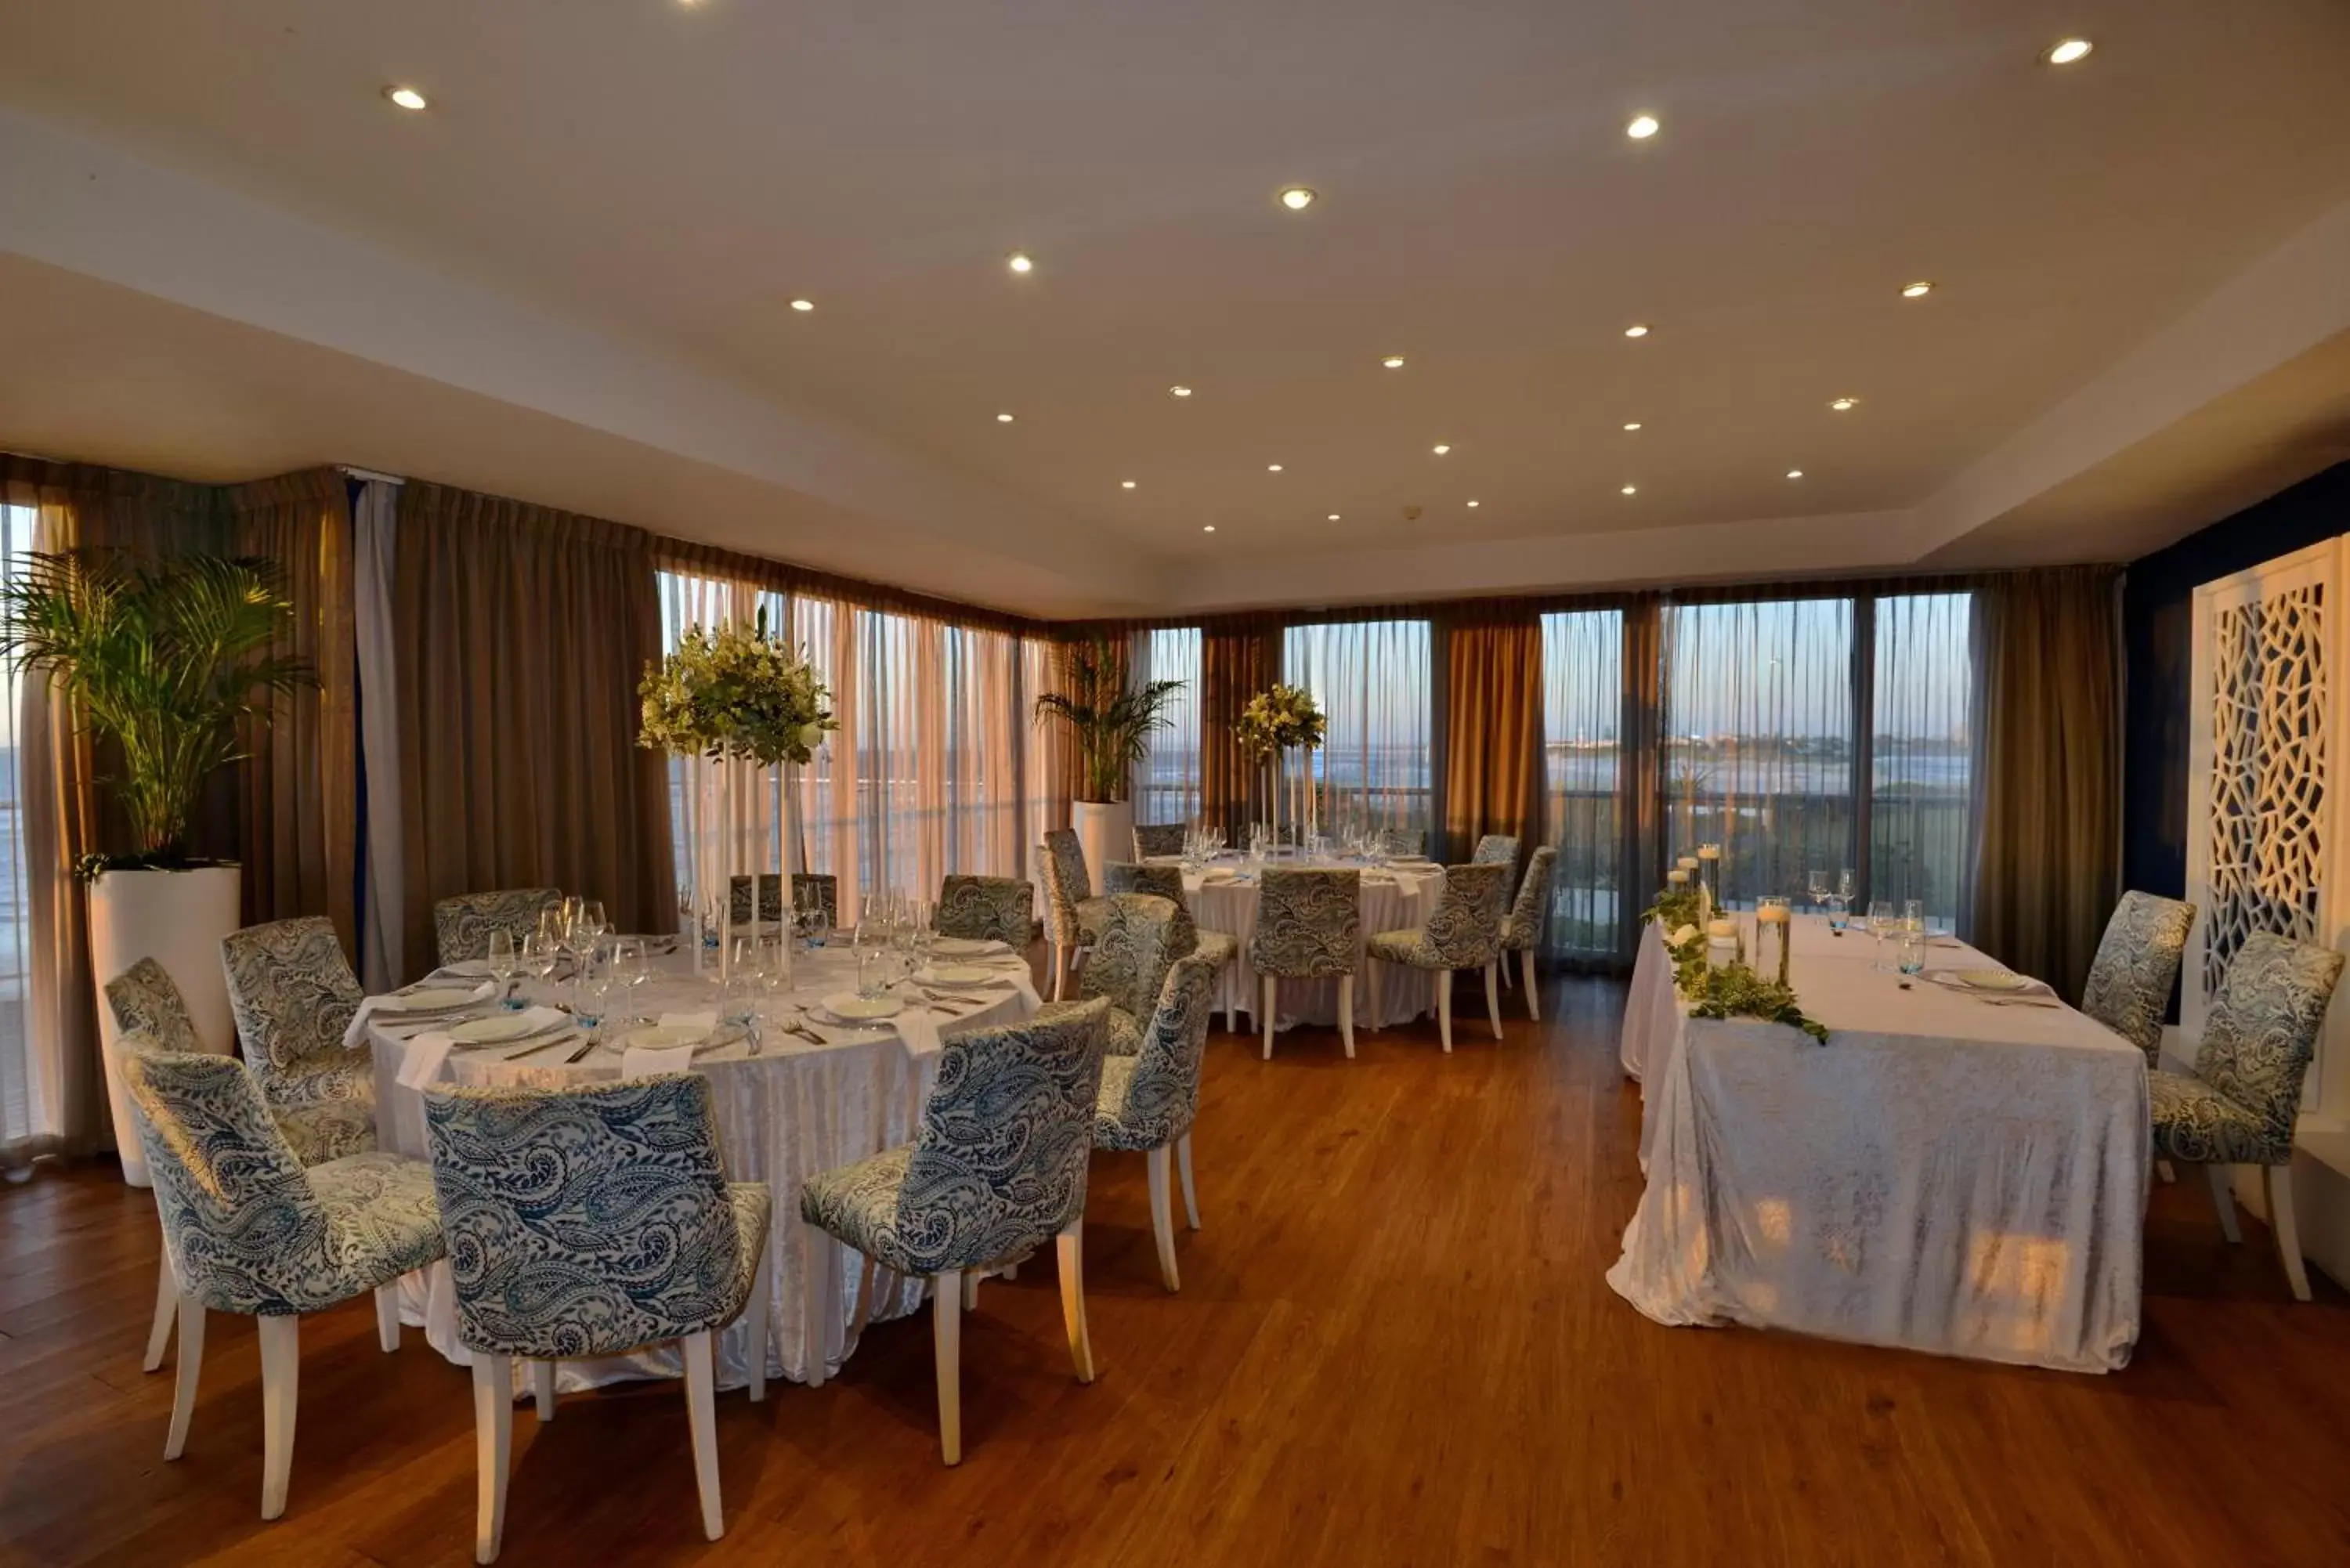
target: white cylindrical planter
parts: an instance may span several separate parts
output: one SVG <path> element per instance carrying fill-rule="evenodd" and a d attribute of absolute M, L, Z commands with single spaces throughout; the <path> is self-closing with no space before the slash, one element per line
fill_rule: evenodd
<path fill-rule="evenodd" d="M 1089 877 L 1089 895 L 1097 897 L 1103 894 L 1105 867 L 1113 861 L 1125 862 L 1134 858 L 1132 803 L 1128 801 L 1109 804 L 1079 802 L 1073 805 L 1073 822 L 1087 859 Z"/>
<path fill-rule="evenodd" d="M 106 982 L 144 958 L 153 958 L 170 975 L 183 997 L 204 1050 L 224 1054 L 234 1052 L 235 1035 L 227 996 L 221 943 L 238 929 L 242 868 L 234 864 L 182 870 L 136 869 L 106 871 L 88 888 L 89 931 L 109 1108 L 125 1179 L 135 1188 L 151 1185 L 145 1159 L 118 1064 L 118 1026 L 103 994 Z"/>

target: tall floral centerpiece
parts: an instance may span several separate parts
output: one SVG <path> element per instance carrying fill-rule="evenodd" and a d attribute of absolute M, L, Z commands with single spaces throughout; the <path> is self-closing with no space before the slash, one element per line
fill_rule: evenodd
<path fill-rule="evenodd" d="M 806 658 L 769 633 L 764 608 L 752 628 L 735 621 L 714 629 L 689 627 L 668 656 L 648 665 L 639 687 L 641 702 L 640 746 L 674 754 L 702 757 L 718 765 L 703 771 L 706 810 L 697 854 L 697 880 L 717 890 L 720 977 L 726 978 L 732 967 L 732 878 L 741 868 L 732 809 L 732 762 L 767 767 L 806 764 L 837 723 L 828 705 L 828 691 Z M 784 849 L 778 841 L 774 874 L 784 877 Z"/>
<path fill-rule="evenodd" d="M 1324 742 L 1327 723 L 1310 690 L 1277 682 L 1248 701 L 1236 723 L 1236 739 L 1243 749 L 1262 758 L 1267 767 L 1269 808 L 1278 835 L 1284 774 L 1288 774 L 1289 815 L 1293 831 L 1319 815 L 1311 784 L 1312 753 Z M 1304 750 L 1303 768 L 1289 774 L 1288 753 Z"/>

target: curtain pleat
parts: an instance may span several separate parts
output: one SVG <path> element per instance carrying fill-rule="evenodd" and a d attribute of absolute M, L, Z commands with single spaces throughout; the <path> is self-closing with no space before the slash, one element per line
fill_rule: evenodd
<path fill-rule="evenodd" d="M 660 753 L 638 746 L 639 675 L 661 652 L 660 613 L 650 540 L 638 529 L 413 481 L 402 489 L 397 543 L 396 630 L 403 679 L 400 700 L 407 877 L 404 946 L 411 972 L 433 951 L 431 908 L 442 897 L 505 887 L 549 885 L 601 900 L 619 930 L 668 930 L 676 921 L 668 774 Z"/>
<path fill-rule="evenodd" d="M 1443 628 L 1446 698 L 1444 810 L 1450 856 L 1467 859 L 1481 836 L 1491 833 L 1516 836 L 1521 842 L 1520 865 L 1544 829 L 1544 631 L 1536 620 Z"/>
<path fill-rule="evenodd" d="M 1201 647 L 1201 816 L 1206 823 L 1222 828 L 1230 844 L 1245 844 L 1248 824 L 1263 818 L 1267 805 L 1262 762 L 1241 750 L 1234 738 L 1235 726 L 1248 701 L 1281 678 L 1282 644 L 1277 626 L 1269 623 L 1236 625 L 1203 635 Z"/>

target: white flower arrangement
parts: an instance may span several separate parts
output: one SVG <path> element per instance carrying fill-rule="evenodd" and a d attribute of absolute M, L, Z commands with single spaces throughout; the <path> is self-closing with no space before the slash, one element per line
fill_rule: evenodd
<path fill-rule="evenodd" d="M 828 692 L 806 658 L 767 634 L 764 611 L 754 629 L 731 624 L 716 630 L 689 627 L 670 656 L 648 666 L 639 687 L 642 706 L 639 745 L 675 753 L 752 759 L 764 765 L 808 763 L 827 732 L 837 727 L 827 703 Z"/>
<path fill-rule="evenodd" d="M 1309 690 L 1277 683 L 1249 700 L 1235 726 L 1236 738 L 1245 750 L 1263 755 L 1300 747 L 1317 748 L 1323 744 L 1327 722 Z"/>

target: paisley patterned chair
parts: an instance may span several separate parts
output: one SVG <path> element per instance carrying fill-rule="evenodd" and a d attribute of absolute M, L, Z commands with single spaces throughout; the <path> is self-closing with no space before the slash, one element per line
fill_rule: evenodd
<path fill-rule="evenodd" d="M 201 1053 L 203 1049 L 181 992 L 167 971 L 151 958 L 143 958 L 129 970 L 106 982 L 105 992 L 121 1037 L 140 1034 L 155 1048 L 172 1053 Z M 149 1373 L 161 1368 L 176 1315 L 179 1294 L 166 1241 L 159 1265 L 158 1290 L 141 1368 Z"/>
<path fill-rule="evenodd" d="M 2125 892 L 2103 934 L 2085 983 L 2081 1011 L 2137 1045 L 2147 1057 L 2149 1070 L 2158 1069 L 2164 1018 L 2197 910 L 2192 904 L 2137 891 Z"/>
<path fill-rule="evenodd" d="M 784 917 L 784 879 L 779 874 L 735 875 L 729 877 L 729 922 L 737 926 L 752 923 L 754 889 L 755 882 L 758 921 L 780 921 Z M 795 873 L 790 878 L 795 905 L 814 897 L 835 924 L 837 920 L 837 879 L 830 874 Z"/>
<path fill-rule="evenodd" d="M 246 928 L 223 940 L 228 994 L 244 1055 L 268 1106 L 304 1164 L 315 1165 L 375 1147 L 374 1075 L 366 1042 L 347 1050 L 342 1040 L 363 996 L 329 921 L 325 917 L 307 917 Z"/>
<path fill-rule="evenodd" d="M 1093 1366 L 1083 1299 L 1082 1235 L 1087 1168 L 1100 1094 L 1108 1002 L 1100 1000 L 1049 1006 L 1026 1023 L 970 1032 L 946 1041 L 916 1142 L 814 1176 L 801 1186 L 800 1212 L 811 1231 L 806 1322 L 818 1335 L 839 1293 L 839 1260 L 832 1237 L 900 1274 L 931 1278 L 941 1447 L 945 1464 L 962 1458 L 959 1376 L 961 1329 L 967 1272 L 1022 1253 L 1053 1236 L 1057 1241 L 1065 1324 L 1079 1382 L 1092 1382 Z M 826 1354 L 820 1343 L 810 1347 L 811 1386 L 823 1382 Z"/>
<path fill-rule="evenodd" d="M 1124 892 L 1145 893 L 1166 898 L 1176 903 L 1183 915 L 1177 936 L 1177 956 L 1197 951 L 1210 957 L 1219 972 L 1238 954 L 1238 939 L 1230 932 L 1198 929 L 1188 893 L 1180 866 L 1151 866 L 1113 863 L 1104 868 L 1104 883 L 1107 895 Z M 1234 1028 L 1234 1005 L 1228 997 L 1225 1009 L 1226 1030 Z"/>
<path fill-rule="evenodd" d="M 511 1442 L 514 1359 L 532 1362 L 540 1421 L 553 1418 L 555 1365 L 679 1340 L 704 1533 L 714 1542 L 724 1532 L 714 1425 L 713 1334 L 741 1316 L 747 1321 L 751 1400 L 764 1401 L 767 1364 L 765 1246 L 773 1212 L 767 1186 L 726 1180 L 708 1079 L 689 1072 L 573 1088 L 436 1087 L 424 1095 L 432 1175 L 449 1245 L 459 1338 L 473 1355 L 479 1475 L 476 1562 L 493 1563 L 500 1551 Z"/>
<path fill-rule="evenodd" d="M 1427 837 L 1425 830 L 1385 829 L 1383 834 L 1388 851 L 1394 856 L 1401 857 L 1418 857 L 1425 855 Z"/>
<path fill-rule="evenodd" d="M 1490 1022 L 1496 1041 L 1503 1037 L 1499 1008 L 1497 973 L 1508 882 L 1513 867 L 1505 862 L 1496 861 L 1447 867 L 1438 906 L 1425 927 L 1376 934 L 1367 944 L 1371 960 L 1437 971 L 1440 1034 L 1445 1053 L 1452 1051 L 1451 999 L 1453 971 L 1463 969 L 1483 970 Z M 1375 988 L 1378 971 L 1370 970 Z"/>
<path fill-rule="evenodd" d="M 1532 852 L 1526 872 L 1503 924 L 1501 951 L 1519 954 L 1521 977 L 1531 1020 L 1540 1022 L 1539 993 L 1535 971 L 1535 960 L 1554 877 L 1557 851 L 1554 846 L 1540 845 Z M 1501 972 L 1505 982 L 1509 976 L 1505 966 Z"/>
<path fill-rule="evenodd" d="M 1273 1055 L 1279 979 L 1334 979 L 1337 980 L 1339 1026 L 1346 1056 L 1354 1058 L 1353 1001 L 1354 977 L 1361 958 L 1360 873 L 1353 870 L 1304 870 L 1268 867 L 1261 875 L 1256 924 L 1249 945 L 1249 960 L 1260 981 L 1259 1013 L 1264 1061 Z"/>
<path fill-rule="evenodd" d="M 2264 1174 L 2272 1225 L 2293 1294 L 2299 1301 L 2311 1299 L 2293 1208 L 2290 1165 L 2303 1083 L 2345 959 L 2336 951 L 2260 931 L 2248 937 L 2228 969 L 2206 1023 L 2193 1074 L 2154 1071 L 2147 1075 L 2155 1158 L 2205 1166 L 2223 1234 L 2231 1244 L 2241 1241 L 2233 1212 L 2232 1167 L 2251 1165 Z"/>
<path fill-rule="evenodd" d="M 1503 902 L 1506 907 L 1513 896 L 1514 869 L 1520 848 L 1520 839 L 1513 836 L 1488 834 L 1481 836 L 1471 857 L 1473 864 L 1502 864 L 1512 867 L 1513 877 L 1503 882 Z"/>
<path fill-rule="evenodd" d="M 177 1386 L 164 1457 L 175 1460 L 183 1450 L 195 1404 L 208 1311 L 253 1315 L 258 1319 L 264 1421 L 263 1519 L 276 1520 L 286 1507 L 297 1399 L 299 1317 L 373 1292 L 381 1347 L 398 1348 L 397 1280 L 444 1253 L 429 1168 L 423 1162 L 371 1151 L 306 1167 L 283 1135 L 246 1068 L 227 1056 L 163 1051 L 136 1033 L 124 1040 L 122 1075 L 141 1113 L 139 1123 L 179 1289 L 180 1350 Z"/>
<path fill-rule="evenodd" d="M 1216 967 L 1204 952 L 1194 952 L 1173 963 L 1136 1054 L 1106 1056 L 1095 1121 L 1094 1142 L 1097 1148 L 1144 1153 L 1154 1231 L 1165 1289 L 1180 1290 L 1170 1193 L 1170 1148 L 1178 1167 L 1189 1228 L 1200 1229 L 1191 1159 L 1191 1129 L 1196 1115 L 1206 1033 L 1213 1012 Z"/>
<path fill-rule="evenodd" d="M 1102 997 L 1111 1003 L 1106 1024 L 1106 1052 L 1116 1056 L 1131 1056 L 1141 1049 L 1144 1024 L 1155 1007 L 1168 971 L 1177 959 L 1197 948 L 1192 927 L 1180 902 L 1141 893 L 1107 896 L 1107 910 L 1092 953 L 1078 977 L 1080 999 Z"/>
<path fill-rule="evenodd" d="M 1161 825 L 1136 825 L 1132 830 L 1135 855 L 1138 860 L 1145 860 L 1154 857 L 1181 856 L 1188 825 L 1177 823 Z"/>
<path fill-rule="evenodd" d="M 510 936 L 518 950 L 524 938 L 536 932 L 543 910 L 561 904 L 563 894 L 556 888 L 535 888 L 460 895 L 438 901 L 433 909 L 439 963 L 445 966 L 487 958 L 492 933 L 503 930 Z"/>
<path fill-rule="evenodd" d="M 951 874 L 943 877 L 934 927 L 939 935 L 973 940 L 1002 940 L 1017 952 L 1024 952 L 1034 933 L 1035 884 L 1019 878 Z"/>
<path fill-rule="evenodd" d="M 1107 900 L 1090 896 L 1090 877 L 1080 839 L 1073 829 L 1048 830 L 1039 849 L 1039 862 L 1047 898 L 1048 930 L 1052 951 L 1054 1001 L 1062 1000 L 1070 966 L 1080 951 L 1097 940 Z"/>

